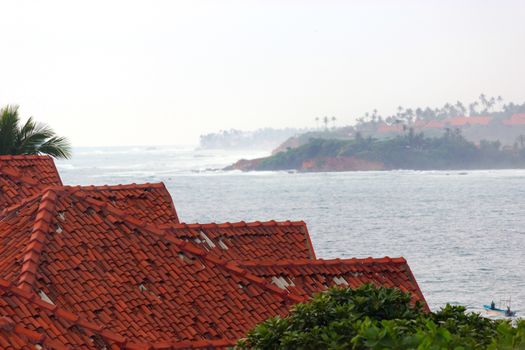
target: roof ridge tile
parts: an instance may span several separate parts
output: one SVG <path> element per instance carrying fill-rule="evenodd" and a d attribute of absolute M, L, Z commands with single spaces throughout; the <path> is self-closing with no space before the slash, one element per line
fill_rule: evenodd
<path fill-rule="evenodd" d="M 339 258 L 331 259 L 318 259 L 314 260 L 304 259 L 295 259 L 273 260 L 258 260 L 254 259 L 239 261 L 240 266 L 259 266 L 263 267 L 280 266 L 289 266 L 312 265 L 335 265 L 340 264 L 344 265 L 371 264 L 388 264 L 392 263 L 399 264 L 404 264 L 408 261 L 403 257 L 391 258 L 387 256 L 380 258 L 374 258 L 370 257 L 364 258 L 349 258 L 343 259 Z"/>
<path fill-rule="evenodd" d="M 195 229 L 204 228 L 217 228 L 215 227 L 224 228 L 253 227 L 268 226 L 266 227 L 277 226 L 305 226 L 305 221 L 289 221 L 291 220 L 281 221 L 270 220 L 268 221 L 256 221 L 248 222 L 244 221 L 232 222 L 225 222 L 217 223 L 213 222 L 209 223 L 184 223 L 184 222 L 173 224 L 164 224 L 159 226 L 163 228 L 180 229 L 191 228 Z"/>
<path fill-rule="evenodd" d="M 53 218 L 52 213 L 56 205 L 57 196 L 53 189 L 49 189 L 41 196 L 40 204 L 37 210 L 35 221 L 28 245 L 26 247 L 22 260 L 21 273 L 20 273 L 18 285 L 25 290 L 31 290 L 36 279 L 36 273 L 38 268 L 39 258 L 45 245 L 47 232 L 49 229 L 49 225 Z M 29 244 L 36 240 L 39 244 Z"/>
<path fill-rule="evenodd" d="M 19 154 L 21 155 L 0 155 L 0 160 L 22 160 L 31 159 L 29 160 L 39 159 L 43 160 L 52 159 L 52 157 L 48 155 L 33 155 L 27 154 L 29 155 L 23 154 Z"/>

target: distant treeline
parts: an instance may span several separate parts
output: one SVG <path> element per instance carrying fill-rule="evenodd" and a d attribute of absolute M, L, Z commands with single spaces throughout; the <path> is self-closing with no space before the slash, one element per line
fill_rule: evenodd
<path fill-rule="evenodd" d="M 379 113 L 377 109 L 366 113 L 357 120 L 357 125 L 369 123 L 384 122 L 391 125 L 398 123 L 403 123 L 410 124 L 418 120 L 446 120 L 444 119 L 466 116 L 490 116 L 496 118 L 508 118 L 515 114 L 525 113 L 525 103 L 520 104 L 516 104 L 512 102 L 505 103 L 501 96 L 491 97 L 481 94 L 477 100 L 466 104 L 460 101 L 453 103 L 446 102 L 442 107 L 431 108 L 433 107 L 404 108 L 400 105 L 397 109 L 397 113 L 384 116 Z"/>
<path fill-rule="evenodd" d="M 290 137 L 307 131 L 306 129 L 290 128 L 280 129 L 265 128 L 252 131 L 243 131 L 234 129 L 221 131 L 217 133 L 212 133 L 200 136 L 200 147 L 207 149 L 243 149 L 266 150 L 271 150 L 276 147 Z"/>
<path fill-rule="evenodd" d="M 464 138 L 459 129 L 452 130 L 448 129 L 441 137 L 427 137 L 422 132 L 417 133 L 411 128 L 403 134 L 389 139 L 379 140 L 372 137 L 364 137 L 358 132 L 352 140 L 328 139 L 312 139 L 307 143 L 298 147 L 258 160 L 254 163 L 252 167 L 245 170 L 287 170 L 292 169 L 305 170 L 305 163 L 325 162 L 327 158 L 341 162 L 347 159 L 356 159 L 381 164 L 381 169 L 412 169 L 416 170 L 510 168 L 525 168 L 525 136 L 511 148 L 503 148 L 499 141 L 481 141 L 478 146 Z M 331 171 L 319 164 L 309 167 L 314 171 L 320 169 Z M 350 170 L 368 170 L 355 168 Z"/>

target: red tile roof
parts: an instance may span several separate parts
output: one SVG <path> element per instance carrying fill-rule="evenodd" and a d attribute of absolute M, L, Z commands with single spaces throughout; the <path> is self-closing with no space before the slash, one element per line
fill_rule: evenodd
<path fill-rule="evenodd" d="M 240 262 L 239 264 L 253 273 L 292 293 L 306 297 L 336 285 L 355 288 L 367 283 L 388 287 L 396 287 L 405 292 L 411 292 L 414 301 L 426 302 L 413 275 L 405 259 L 384 257 L 379 259 L 370 258 L 362 259 L 348 259 L 320 260 L 313 261 L 309 260 L 253 261 Z"/>
<path fill-rule="evenodd" d="M 427 129 L 440 129 L 445 127 L 445 122 L 437 120 L 425 120 L 419 119 L 415 121 L 414 125 L 416 128 Z"/>
<path fill-rule="evenodd" d="M 230 262 L 220 259 L 191 243 L 180 239 L 104 202 L 93 199 L 88 192 L 69 187 L 49 188 L 45 193 L 17 207 L 10 208 L 0 223 L 0 240 L 10 243 L 0 247 L 0 277 L 14 281 L 21 290 L 44 294 L 56 304 L 93 322 L 102 324 L 113 332 L 140 342 L 176 341 L 218 339 L 237 339 L 256 324 L 271 316 L 286 314 L 290 306 L 304 298 L 290 294 Z"/>
<path fill-rule="evenodd" d="M 147 183 L 145 184 L 113 185 L 111 186 L 77 186 L 72 190 L 85 194 L 91 198 L 108 203 L 116 208 L 124 211 L 135 218 L 144 222 L 158 225 L 180 223 L 170 194 L 163 183 Z"/>
<path fill-rule="evenodd" d="M 160 226 L 178 238 L 197 243 L 212 254 L 228 261 L 259 259 L 263 260 L 294 259 L 315 259 L 315 254 L 306 225 L 303 221 L 292 221 L 278 222 L 274 221 L 262 222 L 255 222 L 217 223 L 201 224 L 184 224 Z"/>
<path fill-rule="evenodd" d="M 0 157 L 0 204 L 5 208 L 0 214 L 0 349 L 37 349 L 35 343 L 47 349 L 169 349 L 222 348 L 230 346 L 256 324 L 271 316 L 285 315 L 293 304 L 305 300 L 310 294 L 335 284 L 355 286 L 368 282 L 393 287 L 412 292 L 415 300 L 424 300 L 405 259 L 379 259 L 317 260 L 304 222 L 266 222 L 207 224 L 180 224 L 170 196 L 163 184 L 76 187 L 62 186 L 52 160 L 48 157 L 25 156 L 21 157 Z"/>
<path fill-rule="evenodd" d="M 515 114 L 513 115 L 509 118 L 504 120 L 503 123 L 503 124 L 508 125 L 525 125 L 525 113 L 520 113 L 522 114 Z"/>
<path fill-rule="evenodd" d="M 477 125 L 488 125 L 492 119 L 491 117 L 485 116 L 472 116 L 468 117 L 464 116 L 466 117 L 460 117 L 448 118 L 445 123 L 451 126 L 456 126 Z"/>
<path fill-rule="evenodd" d="M 28 155 L 19 155 L 17 156 L 0 156 L 0 212 L 4 209 L 38 193 L 48 186 L 55 186 L 62 185 L 60 177 L 55 166 L 52 158 L 48 156 Z"/>
<path fill-rule="evenodd" d="M 72 312 L 43 300 L 36 293 L 24 291 L 6 280 L 0 279 L 0 348 L 8 350 L 29 349 L 39 349 L 38 345 L 43 348 L 59 350 L 68 349 L 127 349 L 131 350 L 178 349 L 224 349 L 234 344 L 236 340 L 224 339 L 192 341 L 137 342 L 133 339 L 127 338 L 110 330 L 105 324 L 92 322 Z"/>

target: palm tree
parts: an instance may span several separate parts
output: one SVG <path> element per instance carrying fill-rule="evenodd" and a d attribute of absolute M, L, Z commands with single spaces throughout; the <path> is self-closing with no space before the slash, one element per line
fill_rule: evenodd
<path fill-rule="evenodd" d="M 0 109 L 0 155 L 37 154 L 46 154 L 58 158 L 69 158 L 71 155 L 71 147 L 69 141 L 64 137 L 57 136 L 53 130 L 44 124 L 34 122 L 30 117 L 23 126 L 21 126 L 18 111 L 18 106 L 8 106 Z"/>
<path fill-rule="evenodd" d="M 336 117 L 334 116 L 332 116 L 331 120 L 333 125 L 333 129 L 335 129 L 335 127 Z"/>
<path fill-rule="evenodd" d="M 316 129 L 319 129 L 319 122 L 320 118 L 318 117 L 315 118 L 316 124 Z"/>
<path fill-rule="evenodd" d="M 326 116 L 323 117 L 323 122 L 325 126 L 325 130 L 329 130 L 328 129 L 329 118 Z"/>
<path fill-rule="evenodd" d="M 464 116 L 466 112 L 466 109 L 462 102 L 458 101 L 457 100 L 455 107 L 456 105 L 456 108 L 459 112 L 461 115 L 462 116 Z"/>

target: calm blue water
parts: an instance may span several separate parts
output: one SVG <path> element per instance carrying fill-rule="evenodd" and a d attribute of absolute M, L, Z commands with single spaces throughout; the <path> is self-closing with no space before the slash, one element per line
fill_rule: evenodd
<path fill-rule="evenodd" d="M 511 297 L 513 308 L 525 313 L 525 170 L 457 171 L 407 171 L 292 174 L 284 172 L 245 173 L 205 170 L 220 168 L 244 156 L 253 157 L 261 154 L 246 155 L 216 151 L 194 151 L 190 148 L 164 147 L 138 148 L 77 149 L 73 160 L 57 162 L 65 184 L 107 184 L 153 182 L 164 181 L 171 193 L 181 220 L 187 222 L 218 222 L 246 220 L 303 220 L 307 222 L 317 255 L 321 258 L 403 256 L 407 259 L 431 308 L 435 309 L 448 302 L 464 305 L 478 311 L 483 303 Z"/>

